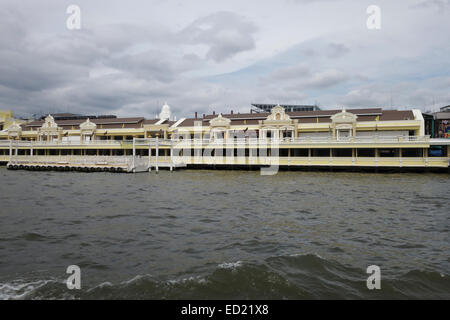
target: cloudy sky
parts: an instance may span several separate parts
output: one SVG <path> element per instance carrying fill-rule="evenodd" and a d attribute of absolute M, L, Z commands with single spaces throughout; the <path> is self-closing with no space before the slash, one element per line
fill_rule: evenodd
<path fill-rule="evenodd" d="M 317 104 L 325 109 L 348 107 L 420 108 L 426 110 L 450 104 L 450 0 L 276 0 L 181 0 L 177 1 L 165 0 L 69 0 L 0 0 L 0 109 L 12 109 L 18 117 L 51 112 L 69 112 L 91 114 L 110 114 L 153 117 L 164 102 L 168 102 L 177 117 L 192 116 L 194 112 L 248 112 L 251 103 L 278 103 Z M 369 16 L 366 12 L 368 5 L 378 5 L 381 10 L 381 30 L 369 30 L 365 24 Z M 70 15 L 65 12 L 72 3 L 81 8 L 81 30 L 69 30 L 65 24 Z"/>

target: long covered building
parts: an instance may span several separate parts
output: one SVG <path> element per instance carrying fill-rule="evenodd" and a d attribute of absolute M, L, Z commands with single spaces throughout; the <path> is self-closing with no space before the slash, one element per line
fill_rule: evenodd
<path fill-rule="evenodd" d="M 92 167 L 120 166 L 124 171 L 145 171 L 153 166 L 166 164 L 171 167 L 178 164 L 188 166 L 264 166 L 276 164 L 283 167 L 318 167 L 449 168 L 449 139 L 433 139 L 425 135 L 425 123 L 420 110 L 384 110 L 380 108 L 341 110 L 287 111 L 282 106 L 274 106 L 269 113 L 247 113 L 213 114 L 180 119 L 176 121 L 168 118 L 148 120 L 142 117 L 125 118 L 109 117 L 56 119 L 50 115 L 43 119 L 23 124 L 13 123 L 7 128 L 0 132 L 0 162 L 25 168 L 47 164 L 54 167 L 87 164 Z"/>

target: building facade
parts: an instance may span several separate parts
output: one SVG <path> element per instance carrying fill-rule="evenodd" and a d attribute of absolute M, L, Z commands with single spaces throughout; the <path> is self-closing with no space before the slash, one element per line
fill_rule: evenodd
<path fill-rule="evenodd" d="M 205 115 L 201 117 L 183 118 L 176 121 L 167 117 L 149 120 L 142 117 L 125 118 L 109 117 L 104 118 L 55 120 L 50 114 L 44 119 L 22 124 L 14 123 L 0 133 L 0 162 L 28 165 L 47 163 L 89 163 L 93 165 L 124 162 L 122 166 L 126 171 L 135 171 L 138 166 L 149 169 L 155 162 L 191 166 L 257 166 L 276 165 L 290 167 L 326 166 L 337 167 L 378 167 L 449 168 L 449 139 L 433 139 L 425 135 L 425 123 L 420 110 L 397 111 L 379 109 L 323 110 L 290 112 L 281 106 L 275 106 L 269 113 L 238 113 Z"/>

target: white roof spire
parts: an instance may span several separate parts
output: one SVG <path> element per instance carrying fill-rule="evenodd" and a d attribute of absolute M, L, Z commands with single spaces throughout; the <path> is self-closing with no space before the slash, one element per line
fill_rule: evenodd
<path fill-rule="evenodd" d="M 164 120 L 170 120 L 172 117 L 171 111 L 169 106 L 166 101 L 165 103 L 162 107 L 161 111 L 159 115 L 159 119 Z"/>

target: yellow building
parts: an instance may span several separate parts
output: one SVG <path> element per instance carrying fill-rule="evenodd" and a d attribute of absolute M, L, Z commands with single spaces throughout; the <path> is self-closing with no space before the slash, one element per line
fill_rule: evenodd
<path fill-rule="evenodd" d="M 8 127 L 14 120 L 12 111 L 6 111 L 0 110 L 0 131 L 2 131 Z"/>
<path fill-rule="evenodd" d="M 44 167 L 57 168 L 75 168 L 82 167 L 86 170 L 106 170 L 119 168 L 123 171 L 147 171 L 153 167 L 168 166 L 199 166 L 203 167 L 232 166 L 256 167 L 267 166 L 296 167 L 334 167 L 351 168 L 360 167 L 383 168 L 449 168 L 449 139 L 432 139 L 424 135 L 424 120 L 419 110 L 384 110 L 380 108 L 341 110 L 324 110 L 288 112 L 281 106 L 275 106 L 270 113 L 238 113 L 206 115 L 199 117 L 170 120 L 170 112 L 161 119 L 148 120 L 142 117 L 127 118 L 105 117 L 57 117 L 49 116 L 42 120 L 21 124 L 14 123 L 0 134 L 0 160 L 18 168 Z"/>

